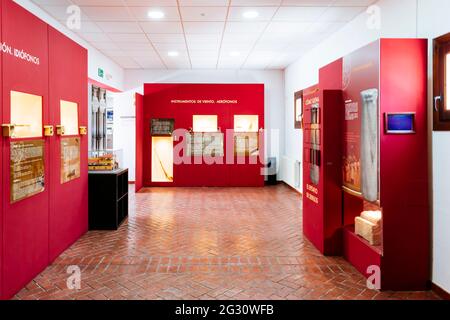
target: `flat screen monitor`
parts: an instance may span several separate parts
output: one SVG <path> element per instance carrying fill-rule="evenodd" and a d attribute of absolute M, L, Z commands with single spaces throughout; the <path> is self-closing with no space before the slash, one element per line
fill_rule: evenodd
<path fill-rule="evenodd" d="M 415 133 L 415 113 L 386 113 L 385 118 L 385 129 L 386 133 L 391 134 L 411 134 Z"/>

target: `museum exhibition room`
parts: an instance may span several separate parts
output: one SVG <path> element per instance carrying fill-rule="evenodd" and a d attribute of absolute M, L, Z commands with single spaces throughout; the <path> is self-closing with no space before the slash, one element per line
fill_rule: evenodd
<path fill-rule="evenodd" d="M 15 300 L 116 300 L 271 301 L 224 309 L 224 314 L 247 315 L 255 308 L 268 316 L 279 310 L 273 300 L 309 301 L 314 300 L 435 300 L 445 304 L 450 295 L 450 0 L 0 0 L 0 114 L 1 118 L 0 159 L 0 305 Z M 175 315 L 206 315 L 220 310 L 190 308 L 183 304 Z"/>

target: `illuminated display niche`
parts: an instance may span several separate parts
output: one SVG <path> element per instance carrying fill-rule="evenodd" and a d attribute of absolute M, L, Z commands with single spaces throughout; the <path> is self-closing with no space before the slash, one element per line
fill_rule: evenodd
<path fill-rule="evenodd" d="M 24 93 L 15 91 L 11 91 L 11 123 L 15 126 L 13 138 L 23 138 L 42 137 L 43 126 L 42 125 L 42 97 L 40 96 Z"/>

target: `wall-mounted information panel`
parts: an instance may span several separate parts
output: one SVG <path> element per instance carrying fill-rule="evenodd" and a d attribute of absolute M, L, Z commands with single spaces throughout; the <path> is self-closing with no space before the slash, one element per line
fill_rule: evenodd
<path fill-rule="evenodd" d="M 61 183 L 66 183 L 80 177 L 80 137 L 72 137 L 70 138 L 62 138 L 61 141 Z"/>
<path fill-rule="evenodd" d="M 10 177 L 11 191 L 10 202 L 14 203 L 37 194 L 44 191 L 45 187 L 44 156 L 44 140 L 31 140 L 29 141 L 11 142 Z"/>
<path fill-rule="evenodd" d="M 221 157 L 224 156 L 224 134 L 220 132 L 197 132 L 195 133 L 188 133 L 186 136 L 186 155 L 190 156 Z"/>
<path fill-rule="evenodd" d="M 259 132 L 234 132 L 234 152 L 236 156 L 257 156 L 259 152 Z"/>
<path fill-rule="evenodd" d="M 174 126 L 175 122 L 174 119 L 164 119 L 158 118 L 160 119 L 152 119 L 151 122 L 151 135 L 154 136 L 171 136 L 174 130 Z"/>

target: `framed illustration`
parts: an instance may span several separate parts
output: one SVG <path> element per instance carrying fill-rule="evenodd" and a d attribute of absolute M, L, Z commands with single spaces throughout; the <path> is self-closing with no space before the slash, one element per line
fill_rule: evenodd
<path fill-rule="evenodd" d="M 297 129 L 302 129 L 303 115 L 303 91 L 299 91 L 294 94 L 294 128 Z"/>

